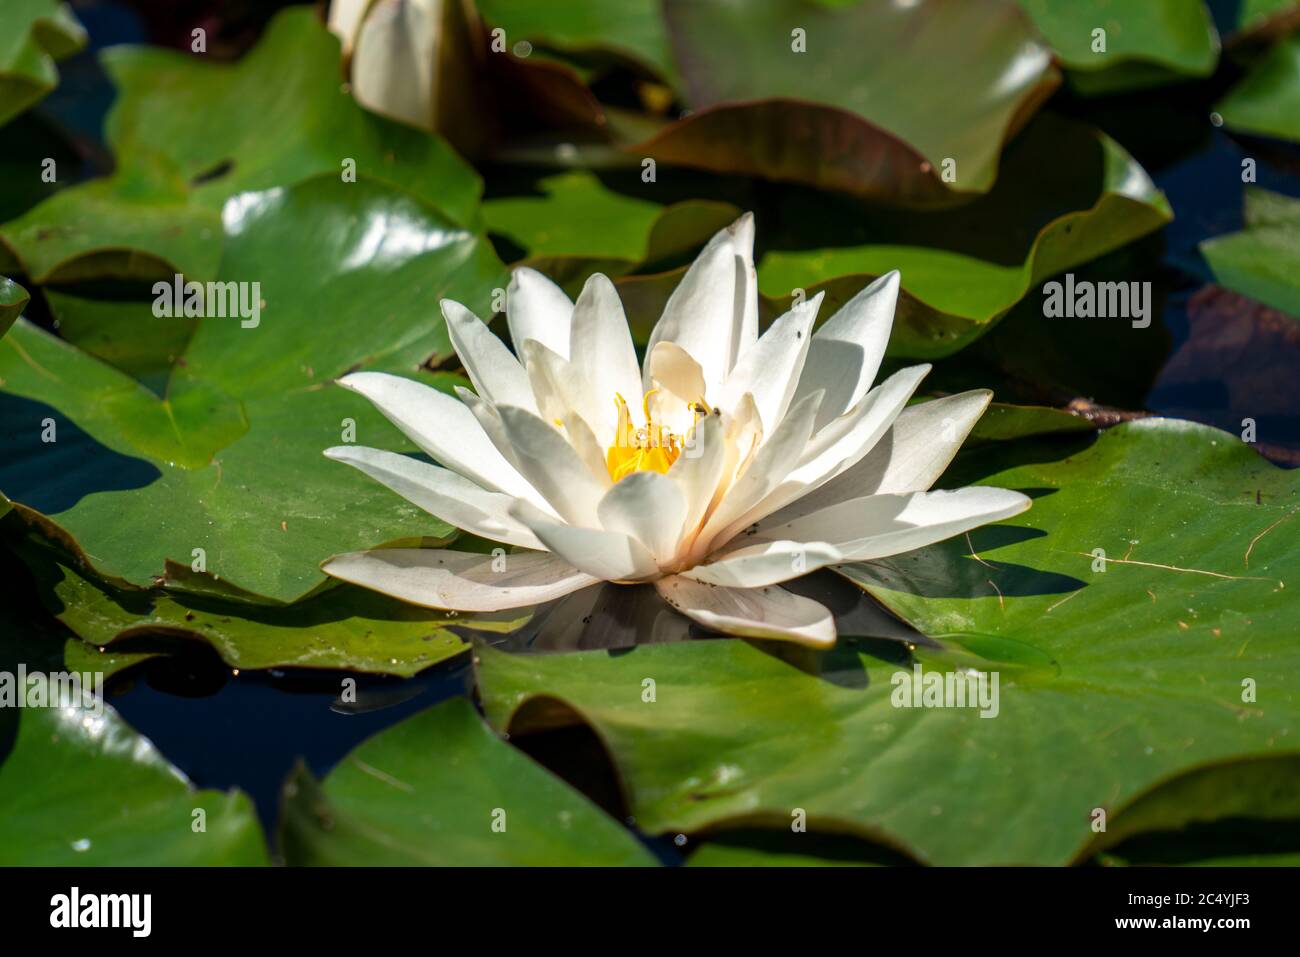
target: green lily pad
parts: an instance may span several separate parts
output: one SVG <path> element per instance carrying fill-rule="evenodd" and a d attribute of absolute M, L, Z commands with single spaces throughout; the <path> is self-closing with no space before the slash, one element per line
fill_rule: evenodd
<path fill-rule="evenodd" d="M 499 739 L 464 698 L 455 697 L 365 741 L 319 784 L 301 766 L 286 786 L 279 843 L 287 863 L 294 865 L 402 866 L 407 865 L 543 865 L 651 865 L 655 860 L 634 836 L 572 788 Z"/>
<path fill-rule="evenodd" d="M 70 671 L 87 672 L 98 672 L 104 675 L 104 681 L 109 681 L 117 675 L 146 661 L 165 656 L 164 652 L 158 651 L 136 652 L 111 652 L 99 649 L 78 638 L 73 637 L 66 640 L 64 647 L 64 668 Z"/>
<path fill-rule="evenodd" d="M 1300 319 L 1300 200 L 1257 188 L 1247 189 L 1245 197 L 1246 228 L 1240 232 L 1203 241 L 1200 247 L 1217 283 Z"/>
<path fill-rule="evenodd" d="M 1236 33 L 1230 38 L 1234 43 L 1285 36 L 1300 25 L 1300 0 L 1241 0 L 1236 25 Z"/>
<path fill-rule="evenodd" d="M 267 863 L 266 849 L 251 801 L 241 792 L 197 791 L 147 740 L 130 729 L 109 705 L 102 705 L 102 715 L 91 705 L 26 709 L 20 719 L 18 740 L 0 769 L 0 864 L 7 866 L 189 866 L 198 865 L 247 866 Z"/>
<path fill-rule="evenodd" d="M 1300 33 L 1278 44 L 1215 106 L 1227 128 L 1239 132 L 1300 142 Z"/>
<path fill-rule="evenodd" d="M 1150 833 L 1184 830 L 1193 825 L 1227 819 L 1283 822 L 1300 820 L 1300 754 L 1213 764 L 1185 774 L 1140 797 L 1114 817 L 1104 832 L 1095 833 L 1090 850 L 1099 852 L 1117 847 L 1127 839 Z"/>
<path fill-rule="evenodd" d="M 1101 95 L 1211 75 L 1217 63 L 1220 46 L 1218 34 L 1208 10 L 1200 0 L 1143 0 L 1139 4 L 1118 0 L 1071 0 L 1067 4 L 1048 0 L 1018 0 L 1065 65 L 1071 86 L 1085 95 Z"/>
<path fill-rule="evenodd" d="M 1117 810 L 1156 785 L 1212 762 L 1293 754 L 1300 703 L 1300 658 L 1292 628 L 1300 542 L 1286 524 L 1300 520 L 1300 483 L 1224 433 L 1189 423 L 1145 419 L 1104 432 L 1089 448 L 1034 441 L 993 445 L 965 454 L 948 480 L 1030 490 L 1035 506 L 1015 520 L 891 560 L 846 567 L 847 573 L 903 618 L 948 646 L 917 661 L 927 672 L 972 669 L 1000 675 L 999 713 L 986 720 L 974 708 L 895 708 L 895 673 L 911 674 L 913 661 L 887 661 L 874 646 L 846 640 L 829 656 L 784 658 L 745 641 L 725 640 L 642 646 L 617 656 L 595 652 L 538 659 L 481 648 L 480 688 L 493 724 L 522 733 L 539 710 L 531 699 L 558 700 L 595 728 L 621 771 L 638 825 L 650 832 L 695 831 L 743 821 L 788 822 L 797 807 L 806 810 L 809 831 L 848 831 L 906 848 L 920 860 L 941 864 L 1066 863 L 1087 852 L 1095 809 Z M 1097 547 L 1107 550 L 1106 572 L 1092 572 Z M 642 700 L 647 677 L 655 681 L 655 701 Z"/>
<path fill-rule="evenodd" d="M 117 276 L 163 278 L 178 272 L 201 282 L 215 277 L 221 254 L 220 212 L 227 200 L 238 194 L 294 184 L 317 175 L 377 179 L 398 185 L 438 209 L 452 224 L 473 225 L 481 185 L 475 172 L 440 138 L 365 112 L 339 85 L 339 44 L 308 7 L 285 9 L 270 23 L 259 45 L 235 65 L 216 64 L 173 51 L 146 47 L 115 47 L 103 53 L 104 65 L 120 93 L 105 126 L 119 166 L 113 177 L 67 188 L 0 230 L 0 236 L 32 276 L 43 282 Z"/>
<path fill-rule="evenodd" d="M 410 537 L 446 537 L 452 530 L 369 479 L 324 460 L 321 450 L 348 440 L 405 451 L 413 448 L 370 405 L 331 383 L 356 368 L 379 369 L 446 384 L 448 377 L 420 373 L 423 363 L 452 354 L 436 302 L 446 295 L 487 314 L 492 289 L 505 286 L 504 271 L 485 240 L 452 224 L 406 192 L 363 180 L 351 185 L 323 176 L 294 187 L 240 198 L 227 210 L 222 280 L 259 283 L 262 308 L 256 327 L 237 317 L 203 319 L 176 364 L 161 399 L 133 379 L 21 320 L 0 343 L 0 411 L 13 453 L 0 466 L 0 490 L 59 522 L 106 576 L 148 588 L 170 560 L 188 568 L 201 553 L 206 572 L 272 602 L 293 602 L 325 581 L 317 563 L 335 553 Z M 141 331 L 178 320 L 154 317 L 150 304 L 140 304 L 135 319 Z M 57 442 L 40 441 L 47 418 L 57 426 Z"/>
<path fill-rule="evenodd" d="M 663 9 L 692 112 L 630 150 L 663 162 L 801 183 L 850 193 L 894 205 L 946 206 L 988 191 L 995 181 L 1001 148 L 1059 83 L 1048 48 L 1039 42 L 1026 15 L 1012 2 L 969 3 L 964 0 L 922 0 L 906 4 L 857 4 L 832 7 L 803 0 L 756 0 L 742 5 L 714 0 L 668 0 Z"/>
<path fill-rule="evenodd" d="M 508 196 L 485 201 L 482 208 L 488 231 L 507 237 L 526 251 L 521 263 L 537 269 L 564 285 L 579 286 L 594 271 L 617 277 L 643 265 L 683 255 L 705 243 L 712 235 L 735 220 L 741 211 L 729 203 L 704 200 L 690 200 L 668 205 L 638 196 L 628 195 L 607 187 L 596 175 L 586 171 L 571 171 L 540 180 L 541 196 Z"/>
<path fill-rule="evenodd" d="M 1010 146 L 1003 161 L 1004 173 L 990 195 L 953 211 L 898 214 L 864 208 L 847 210 L 845 201 L 802 196 L 791 198 L 775 233 L 766 237 L 768 251 L 758 264 L 760 291 L 784 305 L 795 289 L 827 293 L 821 314 L 829 315 L 875 277 L 897 268 L 901 273 L 902 291 L 889 347 L 891 356 L 935 359 L 957 351 L 980 336 L 1043 280 L 1115 249 L 1164 225 L 1173 217 L 1167 202 L 1138 164 L 1113 140 L 1089 126 L 1043 114 Z M 999 224 L 991 236 L 989 223 Z"/>
<path fill-rule="evenodd" d="M 67 4 L 56 0 L 8 0 L 0 14 L 0 127 L 27 109 L 56 87 L 59 79 L 56 61 L 70 56 L 85 46 L 87 37 L 85 31 Z"/>
<path fill-rule="evenodd" d="M 244 793 L 198 790 L 145 739 L 130 728 L 111 707 L 92 695 L 75 694 L 64 682 L 50 680 L 66 633 L 60 626 L 38 619 L 21 593 L 6 601 L 0 611 L 0 671 L 16 679 L 20 665 L 28 677 L 26 704 L 57 701 L 64 707 L 5 707 L 0 720 L 18 722 L 12 750 L 0 753 L 0 866 L 126 866 L 257 865 L 267 863 L 266 845 L 251 802 Z"/>
<path fill-rule="evenodd" d="M 596 0 L 570 0 L 561 6 L 544 0 L 477 0 L 476 6 L 490 27 L 505 30 L 505 43 L 511 48 L 520 41 L 528 41 L 570 54 L 611 54 L 636 62 L 674 86 L 676 71 L 658 0 L 624 0 L 614 5 Z"/>
<path fill-rule="evenodd" d="M 1097 427 L 1087 419 L 1064 410 L 1050 407 L 1019 405 L 995 402 L 991 404 L 972 430 L 968 441 L 972 444 L 997 441 L 1005 441 L 1036 436 L 1093 432 Z"/>
<path fill-rule="evenodd" d="M 123 641 L 134 647 L 149 637 L 207 642 L 228 666 L 242 670 L 285 668 L 339 669 L 406 677 L 466 652 L 470 646 L 450 628 L 492 632 L 511 632 L 529 619 L 526 609 L 495 615 L 463 615 L 436 613 L 352 586 L 333 587 L 288 606 L 270 606 L 221 599 L 176 589 L 126 590 L 102 579 L 83 556 L 58 556 L 48 547 L 28 540 L 15 548 L 35 577 L 38 594 L 52 614 L 98 653 L 117 654 L 114 646 Z M 106 662 L 117 671 L 143 659 L 125 651 L 122 662 Z"/>
<path fill-rule="evenodd" d="M 0 276 L 0 336 L 2 336 L 22 313 L 30 300 L 30 296 L 24 288 L 6 277 Z"/>

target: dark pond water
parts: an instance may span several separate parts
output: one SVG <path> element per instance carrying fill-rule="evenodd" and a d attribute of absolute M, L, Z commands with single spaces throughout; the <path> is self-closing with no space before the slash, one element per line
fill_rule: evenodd
<path fill-rule="evenodd" d="M 1062 101 L 1056 107 L 1098 123 L 1135 153 L 1170 199 L 1178 218 L 1160 236 L 1144 244 L 1135 269 L 1157 284 L 1163 303 L 1161 344 L 1155 355 L 1115 352 L 1098 359 L 1096 399 L 1110 404 L 1200 420 L 1237 432 L 1242 417 L 1253 416 L 1284 457 L 1300 448 L 1300 360 L 1295 341 L 1258 336 L 1223 360 L 1228 348 L 1216 331 L 1258 321 L 1241 302 L 1216 300 L 1204 290 L 1209 276 L 1196 248 L 1200 240 L 1242 228 L 1240 167 L 1243 155 L 1257 157 L 1259 186 L 1300 196 L 1300 155 L 1276 144 L 1239 142 L 1212 126 L 1205 111 L 1215 92 L 1201 84 L 1097 103 Z M 201 787 L 246 789 L 273 833 L 281 784 L 295 761 L 302 759 L 320 776 L 364 738 L 446 697 L 465 693 L 472 679 L 465 656 L 405 682 L 359 676 L 360 707 L 345 710 L 337 702 L 339 674 L 267 673 L 234 675 L 211 654 L 197 653 L 147 664 L 111 685 L 111 702 Z M 574 627 L 572 615 L 556 608 L 524 632 L 505 639 L 508 646 L 527 653 L 578 647 L 620 647 L 639 640 L 682 640 L 691 636 L 684 622 L 658 619 L 635 594 L 613 600 L 592 596 L 588 622 Z M 88 55 L 60 67 L 66 80 L 43 109 L 79 137 L 86 171 L 93 172 L 104 161 L 95 144 L 112 93 Z M 78 6 L 96 46 L 144 40 L 148 34 L 134 12 L 122 4 L 98 2 Z M 869 607 L 844 599 L 841 622 L 845 634 L 878 635 L 893 639 L 875 650 L 884 655 L 903 653 L 901 641 L 915 636 Z M 1108 388 L 1106 373 L 1144 362 L 1141 376 L 1121 375 L 1131 392 Z M 1213 4 L 1221 25 L 1231 22 L 1235 3 Z M 990 337 L 1017 335 L 1014 316 Z M 1150 128 L 1153 103 L 1167 122 Z M 834 661 L 822 663 L 823 674 L 834 675 Z M 545 756 L 562 766 L 563 753 Z M 854 680 L 849 667 L 842 680 Z"/>

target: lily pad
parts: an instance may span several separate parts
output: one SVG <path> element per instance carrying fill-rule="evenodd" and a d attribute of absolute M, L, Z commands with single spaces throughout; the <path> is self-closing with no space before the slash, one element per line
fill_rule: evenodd
<path fill-rule="evenodd" d="M 2 336 L 22 313 L 30 300 L 30 296 L 24 288 L 6 277 L 0 276 L 0 336 Z"/>
<path fill-rule="evenodd" d="M 470 645 L 451 629 L 509 633 L 529 620 L 527 610 L 497 615 L 461 615 L 431 612 L 352 586 L 334 587 L 285 607 L 225 600 L 175 589 L 124 590 L 102 579 L 82 556 L 58 556 L 48 547 L 28 540 L 16 549 L 34 576 L 40 598 L 55 617 L 100 654 L 115 655 L 120 642 L 135 650 L 150 638 L 197 641 L 209 644 L 227 665 L 240 670 L 283 668 L 339 669 L 407 677 L 468 651 Z M 121 662 L 108 662 L 120 669 L 142 660 L 127 650 Z"/>
<path fill-rule="evenodd" d="M 1104 432 L 1088 449 L 1052 442 L 998 444 L 963 455 L 951 482 L 980 481 L 1035 493 L 1035 507 L 1012 522 L 885 562 L 847 567 L 851 576 L 906 621 L 947 642 L 947 652 L 918 654 L 926 672 L 971 669 L 1000 675 L 998 716 L 984 719 L 976 709 L 894 707 L 895 672 L 912 673 L 913 661 L 889 661 L 872 645 L 844 641 L 829 657 L 786 660 L 745 641 L 724 640 L 641 647 L 615 657 L 601 652 L 531 659 L 482 648 L 479 676 L 487 713 L 496 726 L 522 733 L 543 714 L 542 699 L 561 703 L 594 727 L 615 758 L 639 825 L 650 832 L 693 831 L 746 821 L 787 826 L 795 808 L 806 810 L 809 830 L 845 830 L 907 848 L 920 860 L 941 864 L 1066 863 L 1087 853 L 1095 809 L 1115 811 L 1158 784 L 1211 762 L 1294 753 L 1300 701 L 1300 652 L 1293 639 L 1295 577 L 1300 569 L 1300 540 L 1285 529 L 1300 518 L 1300 483 L 1225 433 L 1189 423 L 1149 419 Z M 1097 548 L 1106 550 L 1106 572 L 1092 572 Z M 647 677 L 655 681 L 655 701 L 642 700 Z"/>
<path fill-rule="evenodd" d="M 1115 141 L 1086 125 L 1043 114 L 1010 146 L 1003 161 L 1003 175 L 990 195 L 953 211 L 897 214 L 864 208 L 848 210 L 843 199 L 833 202 L 813 196 L 792 198 L 780 215 L 781 221 L 758 267 L 760 291 L 784 305 L 795 289 L 827 293 L 821 314 L 829 315 L 874 278 L 896 268 L 901 271 L 902 291 L 889 347 L 891 356 L 935 359 L 957 351 L 983 334 L 1028 292 L 1049 277 L 1104 254 L 1164 225 L 1173 217 L 1167 201 L 1136 162 Z M 989 223 L 999 224 L 991 236 Z"/>
<path fill-rule="evenodd" d="M 2 718 L 18 721 L 11 751 L 0 751 L 0 866 L 126 866 L 257 865 L 267 863 L 266 845 L 251 802 L 244 793 L 195 789 L 147 740 L 129 727 L 112 708 L 90 693 L 50 678 L 66 630 L 18 607 L 27 603 L 17 595 L 0 609 L 0 671 L 15 677 L 21 664 L 27 677 L 27 705 L 45 702 L 46 706 L 5 707 Z"/>
<path fill-rule="evenodd" d="M 1072 87 L 1086 95 L 1099 95 L 1175 82 L 1181 79 L 1209 76 L 1215 70 L 1220 46 L 1218 34 L 1208 10 L 1200 0 L 1143 0 L 1137 4 L 1123 0 L 1071 0 L 1067 4 L 1046 0 L 1019 0 L 1067 69 L 1067 77 Z"/>
<path fill-rule="evenodd" d="M 286 786 L 280 838 L 283 855 L 290 865 L 400 866 L 405 865 L 571 865 L 650 865 L 656 862 L 634 836 L 568 785 L 498 738 L 483 722 L 466 698 L 454 698 L 379 734 L 354 750 L 320 784 L 301 766 Z"/>
<path fill-rule="evenodd" d="M 0 127 L 27 109 L 56 87 L 59 79 L 56 61 L 66 58 L 84 47 L 87 39 L 85 31 L 67 4 L 58 0 L 8 0 L 0 14 Z"/>
<path fill-rule="evenodd" d="M 1060 82 L 1047 47 L 1039 42 L 1026 15 L 1012 2 L 969 3 L 964 0 L 922 0 L 906 4 L 855 4 L 832 7 L 803 0 L 756 0 L 742 5 L 716 0 L 667 0 L 663 9 L 692 112 L 630 150 L 663 162 L 801 183 L 845 192 L 899 206 L 943 206 L 989 191 L 995 181 L 1000 150 Z"/>
<path fill-rule="evenodd" d="M 1300 33 L 1278 44 L 1217 104 L 1216 109 L 1227 128 L 1238 132 L 1300 142 Z"/>
<path fill-rule="evenodd" d="M 1240 232 L 1207 240 L 1200 247 L 1217 283 L 1300 319 L 1300 200 L 1256 188 L 1247 190 L 1245 197 L 1246 228 Z"/>
<path fill-rule="evenodd" d="M 320 174 L 376 179 L 398 185 L 435 207 L 454 225 L 473 225 L 481 185 L 475 172 L 440 138 L 366 112 L 339 86 L 339 44 L 308 7 L 287 8 L 272 21 L 259 45 L 235 65 L 218 64 L 160 48 L 116 47 L 103 53 L 104 64 L 120 94 L 106 122 L 107 137 L 119 166 L 113 177 L 70 187 L 0 229 L 0 236 L 32 275 L 42 282 L 122 275 L 161 278 L 179 272 L 202 282 L 214 277 L 221 255 L 220 213 L 226 201 L 237 194 L 291 185 Z"/>
<path fill-rule="evenodd" d="M 658 0 L 625 0 L 613 5 L 601 0 L 570 0 L 561 6 L 546 0 L 477 0 L 476 6 L 490 27 L 498 27 L 505 31 L 505 42 L 512 48 L 520 41 L 526 41 L 571 54 L 612 54 L 639 64 L 674 86 L 676 70 Z"/>
<path fill-rule="evenodd" d="M 381 184 L 321 177 L 293 187 L 239 197 L 227 208 L 223 280 L 258 284 L 263 308 L 255 327 L 239 317 L 201 318 L 160 399 L 130 377 L 21 320 L 0 343 L 1 410 L 10 453 L 0 467 L 0 490 L 52 518 L 75 538 L 105 576 L 148 588 L 170 559 L 188 568 L 202 554 L 205 571 L 272 602 L 292 602 L 325 581 L 317 563 L 335 553 L 410 537 L 446 537 L 452 529 L 350 469 L 331 465 L 320 453 L 343 440 L 407 450 L 413 448 L 369 405 L 332 384 L 335 378 L 358 368 L 382 369 L 439 383 L 449 379 L 420 372 L 423 363 L 452 353 L 436 303 L 446 295 L 487 314 L 492 289 L 505 286 L 504 271 L 484 239 L 458 227 L 409 194 Z M 168 322 L 143 303 L 136 318 L 142 331 Z M 47 419 L 55 424 L 57 442 L 41 441 Z"/>
<path fill-rule="evenodd" d="M 540 180 L 541 196 L 507 196 L 484 201 L 483 216 L 489 231 L 506 237 L 526 251 L 521 263 L 538 269 L 562 284 L 578 286 L 595 271 L 616 277 L 647 264 L 678 256 L 697 248 L 739 216 L 741 211 L 730 203 L 701 200 L 690 200 L 668 205 L 637 195 L 628 195 L 607 187 L 594 173 L 576 170 Z"/>

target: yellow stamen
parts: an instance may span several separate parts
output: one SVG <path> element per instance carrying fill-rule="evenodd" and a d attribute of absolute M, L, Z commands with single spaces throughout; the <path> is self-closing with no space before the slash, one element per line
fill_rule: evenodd
<path fill-rule="evenodd" d="M 643 398 L 646 427 L 638 430 L 630 420 L 627 404 L 622 394 L 616 394 L 615 400 L 618 411 L 618 425 L 614 442 L 607 451 L 606 464 L 611 478 L 615 483 L 630 474 L 640 471 L 668 472 L 685 447 L 684 439 L 656 422 L 650 408 L 650 398 L 659 390 L 651 389 Z M 701 407 L 706 409 L 702 401 L 694 406 L 697 422 Z"/>

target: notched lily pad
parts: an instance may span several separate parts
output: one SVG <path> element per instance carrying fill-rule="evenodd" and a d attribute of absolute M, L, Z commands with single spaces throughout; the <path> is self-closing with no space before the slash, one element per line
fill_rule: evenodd
<path fill-rule="evenodd" d="M 242 284 L 241 298 L 260 302 L 258 316 L 203 317 L 169 374 L 162 400 L 130 377 L 24 321 L 0 341 L 0 412 L 10 454 L 0 465 L 0 490 L 62 524 L 106 575 L 147 588 L 171 560 L 190 566 L 201 552 L 207 571 L 271 602 L 292 602 L 324 582 L 318 563 L 333 554 L 409 537 L 447 537 L 451 528 L 355 472 L 324 460 L 321 450 L 350 440 L 404 451 L 413 449 L 383 417 L 332 382 L 361 367 L 445 382 L 420 371 L 429 358 L 451 352 L 436 302 L 451 297 L 487 314 L 492 289 L 506 285 L 503 268 L 484 239 L 448 221 L 408 193 L 364 179 L 349 184 L 324 175 L 294 187 L 240 196 L 228 205 L 221 281 Z M 154 316 L 151 303 L 137 303 L 118 315 L 138 328 L 187 320 Z M 46 419 L 54 423 L 56 441 L 42 440 Z M 70 297 L 59 302 L 65 316 L 79 305 Z"/>
<path fill-rule="evenodd" d="M 475 172 L 440 138 L 366 112 L 339 86 L 339 44 L 309 8 L 297 7 L 278 13 L 256 48 L 235 65 L 215 64 L 174 51 L 145 47 L 116 47 L 103 52 L 104 65 L 120 94 L 106 122 L 107 139 L 117 159 L 117 172 L 109 178 L 69 187 L 0 230 L 0 235 L 29 273 L 41 282 L 117 276 L 165 278 L 177 272 L 204 282 L 214 277 L 222 254 L 220 214 L 226 201 L 241 193 L 288 186 L 325 173 L 346 184 L 347 177 L 386 181 L 417 196 L 459 227 L 474 224 L 481 184 Z"/>
<path fill-rule="evenodd" d="M 907 4 L 826 5 L 798 0 L 759 0 L 741 5 L 709 0 L 669 0 L 663 9 L 692 112 L 630 150 L 663 162 L 803 183 L 898 205 L 929 207 L 949 205 L 990 190 L 996 177 L 1000 150 L 1060 82 L 1047 48 L 1039 42 L 1025 14 L 1012 2 L 972 4 L 956 0 L 923 0 Z"/>
<path fill-rule="evenodd" d="M 635 837 L 578 792 L 496 737 L 466 699 L 455 697 L 365 741 L 319 784 L 301 765 L 286 785 L 279 846 L 290 865 L 394 866 L 427 865 L 602 865 L 653 865 L 654 859 Z"/>
<path fill-rule="evenodd" d="M 939 864 L 1066 863 L 1088 853 L 1094 809 L 1119 809 L 1156 785 L 1207 763 L 1292 753 L 1300 704 L 1300 653 L 1293 639 L 1293 580 L 1300 571 L 1300 540 L 1285 529 L 1300 518 L 1300 484 L 1225 433 L 1189 423 L 1145 419 L 1104 432 L 1087 450 L 1041 441 L 999 443 L 964 454 L 945 481 L 1023 489 L 1035 497 L 1034 507 L 1014 520 L 935 547 L 843 570 L 899 616 L 948 645 L 948 651 L 918 652 L 924 672 L 959 673 L 971 668 L 1000 678 L 995 717 L 980 718 L 981 708 L 896 707 L 897 673 L 912 674 L 912 664 L 885 661 L 871 647 L 846 643 L 831 681 L 815 662 L 792 663 L 737 639 L 642 647 L 620 655 L 585 653 L 555 658 L 524 658 L 485 648 L 478 653 L 480 687 L 489 719 L 504 729 L 524 703 L 539 697 L 557 701 L 590 723 L 610 749 L 640 826 L 653 833 L 714 829 L 756 817 L 788 820 L 792 808 L 806 809 L 809 831 L 838 830 L 899 842 L 920 860 Z M 845 681 L 844 657 L 856 658 L 859 681 Z M 653 704 L 640 696 L 646 678 L 656 682 Z M 1094 572 L 1095 549 L 1105 549 L 1105 572 Z"/>
<path fill-rule="evenodd" d="M 8 0 L 0 14 L 0 126 L 32 106 L 56 87 L 59 79 L 56 61 L 67 58 L 84 47 L 87 40 L 86 33 L 68 5 L 60 0 Z"/>

